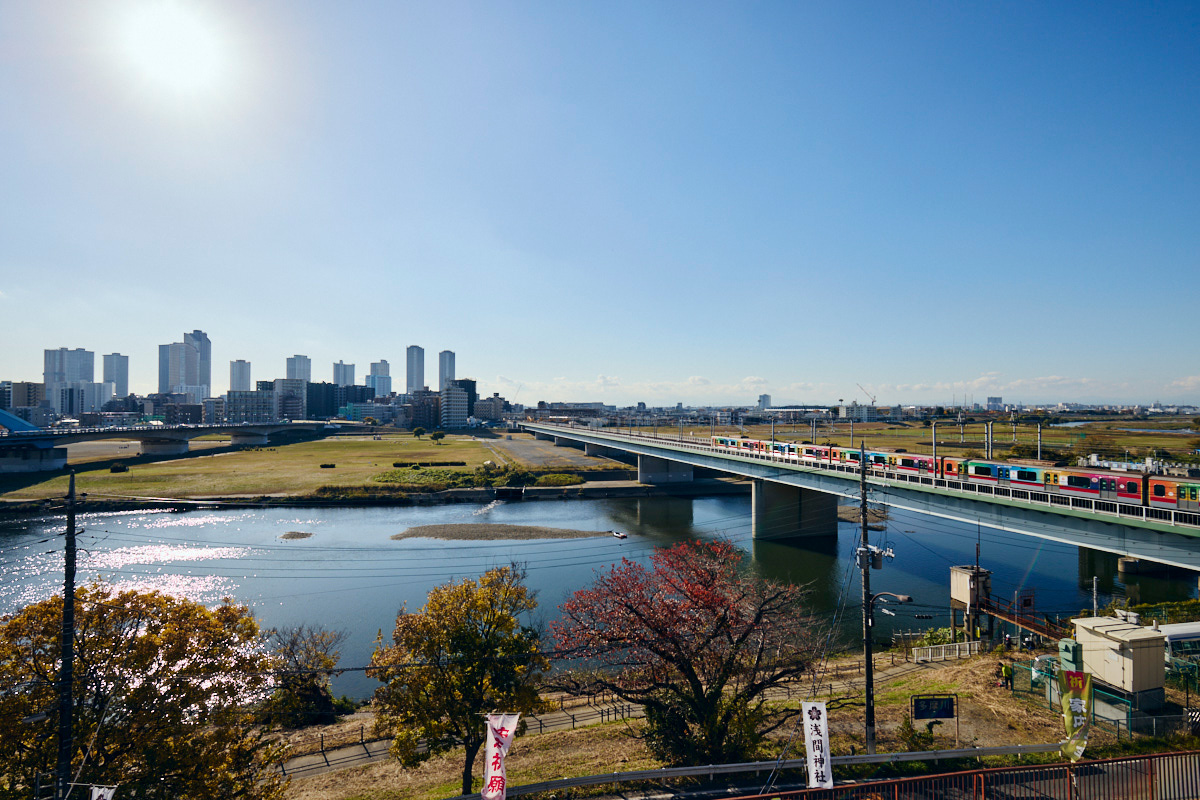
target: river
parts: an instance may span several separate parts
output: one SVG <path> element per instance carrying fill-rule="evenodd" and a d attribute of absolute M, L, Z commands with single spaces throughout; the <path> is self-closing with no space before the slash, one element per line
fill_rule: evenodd
<path fill-rule="evenodd" d="M 314 624 L 348 631 L 341 666 L 358 667 L 367 664 L 379 633 L 388 638 L 399 608 L 420 609 L 430 588 L 454 578 L 474 577 L 491 566 L 523 563 L 539 598 L 538 623 L 554 619 L 558 603 L 622 557 L 645 562 L 653 549 L 688 538 L 727 538 L 746 552 L 748 565 L 765 577 L 810 585 L 812 607 L 822 620 L 837 620 L 843 641 L 852 642 L 861 628 L 859 580 L 850 560 L 859 535 L 857 526 L 841 522 L 837 537 L 769 542 L 752 540 L 749 497 L 647 498 L 492 503 L 482 507 L 475 505 L 311 509 L 281 508 L 81 514 L 79 582 L 101 578 L 120 587 L 152 587 L 215 605 L 225 596 L 250 606 L 264 627 Z M 1092 576 L 1099 576 L 1101 606 L 1114 596 L 1149 602 L 1195 597 L 1197 580 L 1190 572 L 1173 579 L 1141 577 L 1127 585 L 1118 579 L 1116 556 L 1029 537 L 896 511 L 885 531 L 871 533 L 873 544 L 893 548 L 897 557 L 872 574 L 872 589 L 913 595 L 915 603 L 894 608 L 898 616 L 876 615 L 880 639 L 893 631 L 948 625 L 949 565 L 974 563 L 976 543 L 980 543 L 982 566 L 993 570 L 993 595 L 1010 599 L 1015 590 L 1034 589 L 1038 612 L 1069 615 L 1090 607 Z M 61 591 L 63 517 L 0 521 L 0 615 Z M 560 540 L 490 541 L 393 540 L 390 536 L 421 524 L 491 522 L 597 531 L 596 537 Z M 335 691 L 365 698 L 376 684 L 360 672 L 347 672 L 335 680 Z M 310 538 L 286 540 L 279 537 L 292 530 L 312 534 Z M 613 528 L 630 533 L 620 541 L 605 532 Z"/>

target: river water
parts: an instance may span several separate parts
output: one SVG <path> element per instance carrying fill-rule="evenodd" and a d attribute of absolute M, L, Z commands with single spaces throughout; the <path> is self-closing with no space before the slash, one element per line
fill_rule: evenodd
<path fill-rule="evenodd" d="M 204 510 L 188 512 L 130 512 L 81 515 L 79 582 L 102 579 L 119 587 L 156 588 L 213 605 L 226 596 L 251 607 L 264 627 L 311 624 L 344 630 L 350 635 L 342 651 L 342 667 L 366 665 L 380 632 L 389 637 L 399 608 L 420 609 L 430 588 L 454 578 L 474 577 L 492 566 L 522 563 L 539 598 L 538 623 L 555 618 L 557 605 L 622 557 L 645 562 L 652 549 L 689 538 L 726 538 L 745 551 L 747 564 L 764 577 L 810 585 L 812 608 L 822 621 L 833 621 L 843 642 L 853 642 L 861 629 L 860 582 L 851 562 L 859 534 L 856 524 L 840 523 L 837 537 L 766 542 L 751 539 L 749 496 L 702 498 L 644 498 L 524 502 L 387 508 Z M 1016 590 L 1035 590 L 1037 611 L 1072 616 L 1091 606 L 1092 575 L 1098 576 L 1101 606 L 1115 596 L 1146 603 L 1195 597 L 1196 577 L 1188 572 L 1173 578 L 1118 578 L 1116 556 L 1024 536 L 895 511 L 885 531 L 871 533 L 872 544 L 892 548 L 897 556 L 872 574 L 872 589 L 913 595 L 914 604 L 895 607 L 896 617 L 877 613 L 878 639 L 897 631 L 949 625 L 949 566 L 973 563 L 978 541 L 981 565 L 993 571 L 993 596 L 1009 599 Z M 0 615 L 61 591 L 63 517 L 0 522 Z M 458 522 L 495 522 L 597 531 L 595 538 L 513 541 L 391 540 L 391 536 L 414 526 Z M 335 680 L 335 691 L 365 698 L 377 684 L 359 672 L 347 672 Z M 284 540 L 279 537 L 291 530 L 313 534 L 307 539 Z M 605 532 L 613 528 L 630 533 L 620 541 Z"/>

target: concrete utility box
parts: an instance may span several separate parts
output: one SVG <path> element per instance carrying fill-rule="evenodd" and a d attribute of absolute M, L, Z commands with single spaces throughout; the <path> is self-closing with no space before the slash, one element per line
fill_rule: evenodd
<path fill-rule="evenodd" d="M 990 599 L 990 589 L 991 571 L 972 565 L 951 567 L 951 600 L 973 609 L 978 607 L 981 601 Z"/>
<path fill-rule="evenodd" d="M 1134 700 L 1137 708 L 1152 709 L 1165 703 L 1164 692 L 1165 671 L 1162 656 L 1166 636 L 1160 632 L 1112 617 L 1071 619 L 1075 629 L 1075 638 L 1083 652 L 1083 670 L 1092 674 L 1095 679 L 1123 691 Z"/>

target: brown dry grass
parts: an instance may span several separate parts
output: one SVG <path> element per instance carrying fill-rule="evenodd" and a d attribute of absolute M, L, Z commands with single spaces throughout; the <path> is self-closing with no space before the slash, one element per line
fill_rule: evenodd
<path fill-rule="evenodd" d="M 877 677 L 877 735 L 880 752 L 905 750 L 896 731 L 909 710 L 910 695 L 929 693 L 957 693 L 960 700 L 960 744 L 987 746 L 1057 741 L 1063 737 L 1059 715 L 1034 701 L 1011 693 L 995 684 L 999 657 L 987 653 L 970 660 L 918 666 L 901 662 L 894 668 L 882 668 Z M 627 736 L 624 722 L 524 737 L 514 747 L 510 776 L 515 783 L 524 784 L 562 778 L 658 767 L 641 742 Z M 460 787 L 461 755 L 449 754 L 434 759 L 411 771 L 389 762 L 294 781 L 287 797 L 295 800 L 428 800 L 456 796 Z M 862 706 L 860 693 L 856 704 L 830 712 L 833 753 L 863 752 Z M 936 747 L 953 747 L 955 730 L 952 721 L 935 728 Z M 845 677 L 861 686 L 861 678 L 854 669 L 833 678 L 836 697 L 857 694 L 842 687 Z M 580 796 L 602 793 L 602 788 L 576 790 Z M 775 738 L 780 747 L 792 733 L 788 729 Z M 833 663 L 851 666 L 857 661 L 850 656 Z"/>
<path fill-rule="evenodd" d="M 514 785 L 546 781 L 565 777 L 654 768 L 662 765 L 651 758 L 640 741 L 630 738 L 624 723 L 618 722 L 567 731 L 559 731 L 516 739 L 507 761 L 508 776 Z M 462 753 L 455 751 L 431 759 L 415 769 L 404 769 L 394 760 L 293 781 L 287 795 L 290 800 L 435 800 L 459 795 L 461 786 Z M 474 772 L 477 785 L 482 774 L 482 752 Z"/>

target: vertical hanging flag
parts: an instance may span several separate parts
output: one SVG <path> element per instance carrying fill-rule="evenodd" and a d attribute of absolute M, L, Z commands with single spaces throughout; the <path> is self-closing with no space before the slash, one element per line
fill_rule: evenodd
<path fill-rule="evenodd" d="M 832 770 L 830 761 L 828 728 L 825 702 L 802 702 L 802 714 L 808 763 L 808 788 L 833 788 Z"/>
<path fill-rule="evenodd" d="M 1062 753 L 1074 763 L 1082 757 L 1087 742 L 1092 701 L 1092 677 L 1088 672 L 1060 671 L 1060 699 L 1067 737 L 1061 748 Z"/>
<path fill-rule="evenodd" d="M 484 785 L 481 795 L 484 800 L 506 800 L 506 772 L 504 760 L 511 746 L 519 718 L 519 714 L 494 714 L 487 717 L 487 726 L 488 730 L 485 753 Z"/>

